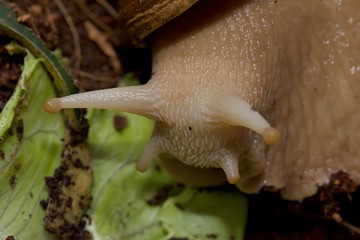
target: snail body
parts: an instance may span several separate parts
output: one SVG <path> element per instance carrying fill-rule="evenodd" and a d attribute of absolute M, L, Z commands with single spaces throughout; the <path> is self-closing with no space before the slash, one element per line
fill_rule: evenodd
<path fill-rule="evenodd" d="M 337 23 L 346 30 L 345 18 L 333 16 L 336 11 L 353 15 L 353 24 L 359 25 L 360 21 L 352 10 L 344 4 L 337 10 L 333 8 L 338 2 L 318 3 L 308 0 L 302 2 L 257 0 L 251 1 L 198 1 L 187 11 L 156 31 L 151 36 L 153 55 L 153 73 L 149 83 L 141 86 L 101 90 L 48 100 L 44 106 L 50 113 L 65 108 L 83 108 L 90 107 L 116 109 L 143 115 L 155 120 L 156 124 L 151 140 L 137 164 L 138 170 L 145 171 L 149 162 L 159 154 L 166 169 L 180 181 L 193 186 L 217 185 L 227 181 L 236 185 L 245 192 L 256 192 L 265 185 L 283 189 L 284 198 L 300 199 L 315 193 L 318 184 L 326 183 L 330 173 L 339 170 L 347 170 L 356 177 L 355 170 L 338 165 L 330 169 L 326 162 L 342 154 L 341 150 L 325 149 L 329 142 L 336 145 L 358 142 L 359 137 L 346 134 L 351 132 L 347 124 L 360 126 L 360 115 L 352 104 L 345 107 L 337 104 L 336 114 L 318 112 L 320 106 L 328 108 L 323 101 L 327 98 L 341 97 L 350 102 L 355 100 L 355 96 L 336 89 L 326 66 L 323 68 L 309 65 L 319 63 L 322 52 L 310 51 L 326 35 L 326 31 L 311 36 L 311 31 L 322 29 L 320 23 L 329 24 Z M 346 123 L 324 124 L 319 131 L 319 136 L 326 132 L 328 137 L 318 144 L 319 151 L 314 155 L 306 155 L 311 160 L 305 160 L 300 152 L 315 148 L 302 140 L 318 135 L 311 123 L 328 118 L 345 118 L 355 111 Z M 351 60 L 346 66 L 360 62 L 358 45 L 354 39 L 360 36 L 358 32 L 352 34 L 348 49 L 342 49 Z M 348 88 L 352 84 L 351 94 L 360 89 L 359 82 L 354 82 L 354 76 L 344 75 L 342 86 Z M 338 126 L 345 132 L 340 138 L 333 128 Z M 319 24 L 309 25 L 309 18 L 318 17 Z M 340 54 L 333 59 L 337 63 L 343 63 L 344 56 Z M 313 105 L 301 113 L 301 108 L 310 101 Z M 315 16 L 323 8 L 327 14 L 322 17 Z M 310 167 L 309 172 L 301 163 L 302 159 Z M 354 150 L 352 157 L 360 156 L 359 150 Z M 318 88 L 317 97 L 309 88 Z M 333 92 L 325 91 L 330 82 Z M 305 131 L 301 131 L 302 122 L 307 127 Z M 337 37 L 337 33 L 330 33 L 329 37 Z M 329 50 L 340 49 L 337 45 Z M 322 75 L 329 76 L 317 81 Z M 355 165 L 360 172 L 360 164 Z M 318 176 L 310 171 L 318 171 Z M 357 4 L 355 0 L 347 3 Z M 322 44 L 320 49 L 327 50 Z M 310 4 L 315 10 L 310 11 Z M 337 68 L 335 72 L 343 72 Z"/>

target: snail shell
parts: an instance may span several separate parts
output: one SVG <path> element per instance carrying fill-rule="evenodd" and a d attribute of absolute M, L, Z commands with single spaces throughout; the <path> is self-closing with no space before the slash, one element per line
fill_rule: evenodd
<path fill-rule="evenodd" d="M 122 1 L 120 8 L 120 23 L 122 26 L 123 32 L 120 37 L 124 43 L 132 45 L 138 45 L 151 33 L 174 18 L 180 15 L 199 0 L 151 0 L 145 1 L 129 0 L 127 1 Z"/>

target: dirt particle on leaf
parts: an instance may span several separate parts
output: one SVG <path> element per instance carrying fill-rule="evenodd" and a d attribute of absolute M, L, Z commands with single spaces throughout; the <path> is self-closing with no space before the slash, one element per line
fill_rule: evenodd
<path fill-rule="evenodd" d="M 88 170 L 90 167 L 86 165 L 85 166 L 79 158 L 76 158 L 73 163 L 75 168 L 79 168 L 84 170 Z"/>
<path fill-rule="evenodd" d="M 66 206 L 69 208 L 71 208 L 72 207 L 73 199 L 72 197 L 69 197 L 66 202 Z"/>
<path fill-rule="evenodd" d="M 21 166 L 21 163 L 18 162 L 17 164 L 16 162 L 14 166 L 15 170 L 18 170 L 16 171 L 20 170 Z"/>
<path fill-rule="evenodd" d="M 175 203 L 175 206 L 182 211 L 185 211 L 185 207 L 178 203 Z"/>
<path fill-rule="evenodd" d="M 153 206 L 155 206 L 162 205 L 166 200 L 169 196 L 170 191 L 174 188 L 171 186 L 166 186 L 162 188 L 152 197 L 152 198 L 146 201 L 148 205 Z"/>
<path fill-rule="evenodd" d="M 62 181 L 65 187 L 66 185 L 66 187 L 69 186 L 71 183 L 71 177 L 66 175 L 64 175 Z"/>
<path fill-rule="evenodd" d="M 48 204 L 48 200 L 43 199 L 43 200 L 40 201 L 40 206 L 43 207 L 41 208 L 45 210 L 47 208 Z"/>
<path fill-rule="evenodd" d="M 218 235 L 214 233 L 208 233 L 210 234 L 206 234 L 206 237 L 209 239 L 218 239 Z"/>
<path fill-rule="evenodd" d="M 22 119 L 20 119 L 17 125 L 16 130 L 16 135 L 19 141 L 21 141 L 23 136 L 24 124 L 24 123 Z"/>
<path fill-rule="evenodd" d="M 116 131 L 120 132 L 121 131 L 127 126 L 128 122 L 126 117 L 122 116 L 115 116 L 113 119 L 113 125 Z"/>
<path fill-rule="evenodd" d="M 16 186 L 17 180 L 16 175 L 12 175 L 9 179 L 9 183 L 11 188 L 14 188 Z"/>

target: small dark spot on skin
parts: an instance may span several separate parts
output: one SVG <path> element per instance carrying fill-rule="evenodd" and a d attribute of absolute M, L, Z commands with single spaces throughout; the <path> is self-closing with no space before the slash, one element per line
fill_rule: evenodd
<path fill-rule="evenodd" d="M 312 89 L 315 91 L 313 92 L 317 92 L 317 88 Z"/>
<path fill-rule="evenodd" d="M 277 3 L 279 1 L 275 0 L 274 3 Z"/>
<path fill-rule="evenodd" d="M 16 180 L 17 180 L 15 175 L 12 175 L 9 180 L 9 183 L 12 189 L 13 188 L 16 186 Z"/>
<path fill-rule="evenodd" d="M 0 150 L 0 159 L 4 159 L 5 158 L 5 154 L 3 150 Z M 1 141 L 0 140 L 0 142 L 1 142 Z"/>
<path fill-rule="evenodd" d="M 33 198 L 33 194 L 34 193 L 30 192 L 29 193 L 30 198 Z"/>
<path fill-rule="evenodd" d="M 6 240 L 15 240 L 14 236 L 10 235 L 12 236 L 8 236 L 7 235 Z"/>
<path fill-rule="evenodd" d="M 190 132 L 192 129 L 192 127 L 190 126 L 188 128 Z"/>
<path fill-rule="evenodd" d="M 126 117 L 122 116 L 115 116 L 113 119 L 113 123 L 115 130 L 119 132 L 123 130 L 127 125 L 128 122 Z"/>

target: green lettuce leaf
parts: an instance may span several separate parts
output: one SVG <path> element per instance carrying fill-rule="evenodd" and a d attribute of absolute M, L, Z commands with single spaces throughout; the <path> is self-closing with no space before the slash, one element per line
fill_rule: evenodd
<path fill-rule="evenodd" d="M 51 175 L 59 163 L 63 145 L 61 139 L 64 132 L 63 117 L 59 114 L 49 115 L 42 108 L 45 99 L 56 96 L 52 81 L 40 60 L 36 58 L 29 52 L 19 46 L 11 45 L 15 50 L 26 52 L 23 71 L 15 91 L 0 115 L 1 121 L 7 121 L 8 128 L 1 131 L 0 156 L 0 239 L 4 239 L 8 236 L 12 236 L 16 239 L 52 239 L 44 230 L 43 223 L 44 211 L 40 205 L 41 200 L 47 198 L 47 193 L 44 180 L 45 176 Z"/>
<path fill-rule="evenodd" d="M 146 173 L 139 173 L 136 169 L 136 162 L 150 137 L 153 127 L 153 122 L 143 117 L 114 111 L 102 110 L 88 110 L 88 119 L 90 126 L 88 141 L 91 154 L 93 168 L 95 175 L 93 191 L 93 200 L 90 213 L 91 223 L 87 228 L 94 234 L 94 239 L 119 240 L 127 239 L 132 240 L 156 240 L 176 238 L 187 239 L 232 239 L 243 239 L 246 220 L 247 203 L 245 197 L 238 192 L 210 191 L 201 191 L 187 187 L 179 187 L 174 180 L 155 163 L 151 164 Z M 127 119 L 127 126 L 119 132 L 114 128 L 114 118 Z M 160 197 L 165 194 L 165 198 L 158 203 L 151 203 L 156 197 Z M 127 81 L 121 81 L 125 85 L 134 84 L 130 76 Z"/>

